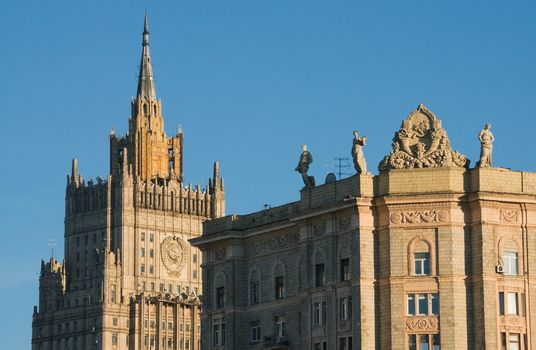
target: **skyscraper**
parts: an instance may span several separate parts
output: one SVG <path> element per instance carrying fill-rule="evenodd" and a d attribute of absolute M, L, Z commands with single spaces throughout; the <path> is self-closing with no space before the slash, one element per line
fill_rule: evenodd
<path fill-rule="evenodd" d="M 225 195 L 218 164 L 214 164 L 213 176 L 205 189 L 183 184 L 183 139 L 181 130 L 169 138 L 165 133 L 161 102 L 156 95 L 149 44 L 148 22 L 145 16 L 140 67 L 136 96 L 132 99 L 128 133 L 123 137 L 118 137 L 112 129 L 110 136 L 110 172 L 106 180 L 99 178 L 85 182 L 79 173 L 77 159 L 73 160 L 71 175 L 67 176 L 65 222 L 65 247 L 63 263 L 52 257 L 49 262 L 41 262 L 39 305 L 34 308 L 33 321 L 32 350 L 69 349 L 199 349 L 200 329 L 201 253 L 187 241 L 201 235 L 203 221 L 225 215 Z"/>

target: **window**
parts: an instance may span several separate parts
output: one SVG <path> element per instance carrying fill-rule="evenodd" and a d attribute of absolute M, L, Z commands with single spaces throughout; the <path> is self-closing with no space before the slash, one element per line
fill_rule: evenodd
<path fill-rule="evenodd" d="M 154 242 L 154 235 L 152 232 L 150 235 L 150 242 Z"/>
<path fill-rule="evenodd" d="M 225 291 L 224 287 L 218 287 L 216 290 L 216 308 L 219 309 L 224 308 L 225 300 Z"/>
<path fill-rule="evenodd" d="M 140 271 L 143 275 L 145 272 L 145 264 L 141 264 L 140 269 Z"/>
<path fill-rule="evenodd" d="M 352 315 L 352 298 L 351 296 L 347 296 L 339 299 L 339 319 L 342 320 L 346 320 L 351 319 Z"/>
<path fill-rule="evenodd" d="M 504 301 L 505 303 L 504 296 L 504 292 L 499 292 L 499 313 L 500 315 L 504 315 L 505 310 L 505 306 Z"/>
<path fill-rule="evenodd" d="M 161 283 L 159 285 L 159 290 L 160 292 L 164 292 L 164 285 L 165 284 Z"/>
<path fill-rule="evenodd" d="M 518 315 L 518 302 L 517 293 L 512 292 L 508 292 L 507 295 L 507 304 L 508 314 L 511 315 Z"/>
<path fill-rule="evenodd" d="M 193 271 L 192 275 L 193 279 L 197 279 L 197 270 L 193 270 Z"/>
<path fill-rule="evenodd" d="M 140 256 L 143 257 L 145 257 L 145 248 L 141 248 Z"/>
<path fill-rule="evenodd" d="M 112 323 L 115 327 L 116 326 L 118 325 L 118 318 L 113 318 Z"/>
<path fill-rule="evenodd" d="M 151 291 L 155 291 L 155 283 L 153 282 L 151 282 Z"/>
<path fill-rule="evenodd" d="M 321 263 L 320 264 L 316 264 L 315 269 L 315 274 L 316 278 L 315 281 L 315 285 L 316 287 L 323 286 L 325 282 L 325 264 Z"/>
<path fill-rule="evenodd" d="M 118 335 L 117 333 L 113 333 L 112 336 L 112 345 L 117 345 L 118 343 Z"/>
<path fill-rule="evenodd" d="M 427 315 L 428 313 L 428 304 L 427 295 L 425 294 L 418 294 L 418 314 L 421 315 Z"/>
<path fill-rule="evenodd" d="M 428 253 L 414 253 L 414 274 L 417 275 L 430 275 L 430 254 Z"/>
<path fill-rule="evenodd" d="M 519 346 L 520 341 L 519 338 L 519 334 L 509 334 L 509 350 L 519 350 L 520 348 L 520 344 Z"/>
<path fill-rule="evenodd" d="M 314 325 L 321 325 L 326 324 L 327 309 L 327 305 L 326 301 L 321 301 L 323 302 L 315 302 L 313 305 L 314 321 Z"/>
<path fill-rule="evenodd" d="M 440 334 L 409 334 L 408 337 L 408 350 L 440 350 Z"/>
<path fill-rule="evenodd" d="M 345 281 L 350 280 L 350 279 L 349 258 L 345 258 L 340 260 L 340 279 L 341 281 Z"/>
<path fill-rule="evenodd" d="M 155 266 L 151 265 L 149 267 L 149 274 L 154 274 L 154 267 Z"/>
<path fill-rule="evenodd" d="M 216 346 L 220 346 L 225 344 L 225 318 L 218 318 L 213 320 L 213 345 Z"/>
<path fill-rule="evenodd" d="M 168 293 L 172 293 L 172 285 L 170 284 L 168 284 Z"/>
<path fill-rule="evenodd" d="M 259 342 L 261 338 L 260 327 L 260 326 L 257 321 L 254 325 L 252 325 L 250 332 L 250 342 L 253 343 Z"/>
<path fill-rule="evenodd" d="M 439 315 L 439 294 L 437 293 L 433 293 L 435 294 L 430 294 L 431 308 L 431 314 L 435 315 Z"/>
<path fill-rule="evenodd" d="M 313 349 L 316 350 L 327 350 L 327 342 L 325 341 L 321 341 L 323 342 L 318 342 L 314 343 L 314 345 Z"/>
<path fill-rule="evenodd" d="M 143 231 L 141 234 L 141 241 L 145 241 L 145 234 Z"/>
<path fill-rule="evenodd" d="M 197 254 L 193 254 L 192 257 L 192 261 L 193 263 L 197 263 Z"/>
<path fill-rule="evenodd" d="M 116 292 L 115 285 L 112 285 L 111 290 L 111 302 L 114 303 L 116 302 Z"/>
<path fill-rule="evenodd" d="M 149 256 L 152 258 L 154 257 L 154 248 L 153 250 L 151 247 Z"/>
<path fill-rule="evenodd" d="M 503 256 L 504 268 L 504 274 L 509 275 L 518 275 L 518 254 L 515 252 L 509 251 L 505 251 Z"/>
<path fill-rule="evenodd" d="M 277 276 L 275 279 L 275 297 L 276 299 L 280 299 L 284 297 L 284 281 L 283 276 Z"/>
<path fill-rule="evenodd" d="M 257 281 L 253 281 L 251 282 L 250 283 L 250 304 L 258 304 L 259 302 L 259 282 Z"/>
<path fill-rule="evenodd" d="M 282 343 L 283 340 L 286 333 L 284 316 L 277 316 L 275 319 L 275 327 L 276 339 L 276 343 L 278 344 Z"/>
<path fill-rule="evenodd" d="M 428 294 L 409 294 L 406 296 L 407 306 L 407 316 L 413 316 L 417 315 L 421 316 L 426 315 L 439 315 L 440 312 L 439 295 L 438 293 L 432 293 Z"/>
<path fill-rule="evenodd" d="M 415 315 L 416 313 L 415 294 L 408 294 L 407 297 L 407 315 Z"/>

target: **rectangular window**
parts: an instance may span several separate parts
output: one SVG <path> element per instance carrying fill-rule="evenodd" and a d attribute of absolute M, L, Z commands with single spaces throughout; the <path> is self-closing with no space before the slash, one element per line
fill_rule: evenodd
<path fill-rule="evenodd" d="M 154 267 L 155 266 L 151 265 L 149 267 L 149 274 L 154 274 Z"/>
<path fill-rule="evenodd" d="M 415 253 L 414 256 L 414 271 L 415 275 L 430 275 L 430 257 L 429 253 Z"/>
<path fill-rule="evenodd" d="M 192 275 L 193 279 L 197 279 L 197 270 L 193 270 Z"/>
<path fill-rule="evenodd" d="M 112 320 L 112 324 L 115 326 L 119 325 L 118 324 L 118 318 L 113 318 Z"/>
<path fill-rule="evenodd" d="M 348 349 L 347 346 L 346 338 L 345 337 L 341 337 L 340 339 L 339 337 L 339 350 L 346 350 Z"/>
<path fill-rule="evenodd" d="M 427 315 L 428 313 L 428 301 L 427 294 L 418 294 L 418 315 Z"/>
<path fill-rule="evenodd" d="M 118 343 L 118 335 L 117 333 L 113 333 L 112 336 L 112 345 L 117 345 Z"/>
<path fill-rule="evenodd" d="M 351 318 L 352 296 L 347 296 L 349 297 L 344 297 L 339 299 L 339 318 L 340 320 L 344 320 L 351 319 Z"/>
<path fill-rule="evenodd" d="M 250 342 L 253 343 L 259 342 L 261 338 L 260 327 L 259 325 L 254 325 L 256 326 L 252 326 L 250 332 Z"/>
<path fill-rule="evenodd" d="M 345 258 L 340 260 L 340 279 L 341 281 L 345 281 L 350 280 L 350 279 L 349 258 Z"/>
<path fill-rule="evenodd" d="M 501 333 L 501 350 L 507 350 L 506 347 L 506 333 Z"/>
<path fill-rule="evenodd" d="M 144 274 L 145 272 L 145 264 L 141 264 L 140 269 L 141 274 Z"/>
<path fill-rule="evenodd" d="M 275 279 L 275 299 L 280 299 L 284 297 L 284 281 L 283 276 L 277 276 Z"/>
<path fill-rule="evenodd" d="M 505 310 L 504 303 L 504 292 L 499 292 L 499 313 L 500 315 L 504 315 Z"/>
<path fill-rule="evenodd" d="M 141 241 L 145 241 L 145 234 L 143 231 L 141 234 Z"/>
<path fill-rule="evenodd" d="M 440 350 L 440 335 L 438 334 L 434 334 L 432 340 L 432 350 Z"/>
<path fill-rule="evenodd" d="M 430 294 L 431 308 L 431 314 L 435 315 L 439 315 L 439 294 L 437 293 L 432 293 L 434 294 Z"/>
<path fill-rule="evenodd" d="M 218 287 L 216 290 L 216 308 L 219 309 L 224 308 L 225 291 L 224 287 Z"/>
<path fill-rule="evenodd" d="M 193 263 L 197 263 L 197 254 L 193 254 L 192 257 L 192 261 Z"/>
<path fill-rule="evenodd" d="M 407 297 L 407 315 L 414 315 L 416 314 L 415 301 L 415 294 L 408 294 Z"/>
<path fill-rule="evenodd" d="M 517 252 L 505 251 L 503 256 L 504 268 L 504 273 L 507 275 L 518 275 L 518 256 Z"/>
<path fill-rule="evenodd" d="M 155 283 L 153 282 L 151 282 L 151 291 L 155 291 Z"/>
<path fill-rule="evenodd" d="M 276 344 L 281 344 L 283 340 L 286 333 L 284 316 L 277 316 L 275 319 L 276 342 Z"/>
<path fill-rule="evenodd" d="M 315 269 L 316 283 L 316 287 L 323 286 L 325 282 L 325 264 L 321 263 L 322 264 L 316 264 Z"/>
<path fill-rule="evenodd" d="M 150 235 L 150 242 L 154 242 L 154 235 L 152 232 Z"/>
<path fill-rule="evenodd" d="M 321 321 L 321 303 L 319 302 L 317 302 L 313 304 L 314 323 L 316 325 L 320 325 Z"/>
<path fill-rule="evenodd" d="M 159 287 L 159 291 L 162 292 L 164 292 L 164 284 L 162 283 L 160 283 Z"/>
<path fill-rule="evenodd" d="M 145 248 L 141 248 L 140 256 L 143 257 L 145 257 Z"/>
<path fill-rule="evenodd" d="M 172 293 L 172 285 L 170 284 L 168 284 L 168 293 Z"/>
<path fill-rule="evenodd" d="M 429 350 L 429 335 L 427 334 L 421 334 L 423 335 L 419 335 L 419 350 Z"/>
<path fill-rule="evenodd" d="M 154 249 L 151 248 L 150 251 L 150 258 L 153 258 L 154 256 Z"/>
<path fill-rule="evenodd" d="M 509 334 L 509 350 L 518 350 L 520 349 L 519 340 L 519 334 Z"/>
<path fill-rule="evenodd" d="M 517 293 L 512 292 L 508 292 L 507 295 L 507 300 L 508 314 L 511 315 L 518 315 L 518 302 Z"/>
<path fill-rule="evenodd" d="M 219 346 L 221 343 L 221 331 L 219 322 L 215 322 L 217 321 L 216 319 L 213 325 L 213 345 L 215 346 Z"/>
<path fill-rule="evenodd" d="M 258 304 L 259 302 L 259 295 L 258 297 L 259 290 L 259 282 L 257 281 L 254 281 L 250 282 L 250 304 Z"/>

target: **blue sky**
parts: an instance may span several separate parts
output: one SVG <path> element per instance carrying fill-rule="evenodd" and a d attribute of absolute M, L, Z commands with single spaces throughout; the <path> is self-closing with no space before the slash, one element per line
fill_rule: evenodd
<path fill-rule="evenodd" d="M 40 259 L 50 257 L 48 238 L 57 240 L 56 255 L 62 258 L 62 246 L 65 178 L 73 156 L 79 159 L 79 169 L 86 179 L 108 175 L 108 133 L 113 125 L 119 134 L 125 134 L 141 50 L 141 35 L 144 9 L 148 11 L 157 95 L 162 99 L 167 132 L 171 135 L 180 124 L 184 130 L 184 170 L 186 181 L 206 185 L 214 161 L 219 160 L 226 185 L 228 213 L 244 213 L 259 210 L 264 204 L 277 205 L 298 199 L 302 180 L 294 170 L 302 143 L 307 143 L 315 159 L 310 171 L 321 183 L 336 157 L 349 157 L 353 128 L 369 138 L 365 153 L 369 168 L 374 171 L 382 157 L 389 152 L 391 140 L 402 119 L 421 102 L 428 106 L 442 121 L 454 148 L 476 162 L 480 146 L 475 135 L 489 121 L 496 138 L 494 153 L 494 165 L 536 172 L 533 137 L 536 126 L 536 2 L 530 1 L 288 1 L 38 1 L 4 0 L 0 30 L 2 37 L 0 104 L 2 110 L 0 192 L 1 234 L 5 248 L 0 266 L 0 297 L 3 316 L 0 334 L 11 350 L 29 348 L 32 306 L 37 303 Z"/>

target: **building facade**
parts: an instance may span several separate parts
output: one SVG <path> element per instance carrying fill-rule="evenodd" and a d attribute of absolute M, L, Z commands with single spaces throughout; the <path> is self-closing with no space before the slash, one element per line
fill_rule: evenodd
<path fill-rule="evenodd" d="M 483 157 L 476 168 L 470 168 L 466 157 L 452 150 L 449 139 L 438 118 L 421 104 L 403 122 L 393 141 L 393 150 L 379 165 L 379 175 L 360 173 L 348 178 L 301 190 L 299 201 L 246 215 L 233 215 L 205 222 L 203 235 L 190 241 L 203 251 L 203 278 L 202 349 L 311 349 L 315 350 L 382 349 L 457 349 L 536 349 L 536 287 L 532 268 L 536 268 L 536 174 L 493 167 L 482 160 L 491 160 L 491 140 L 482 140 Z"/>
<path fill-rule="evenodd" d="M 128 133 L 123 137 L 116 136 L 114 130 L 110 135 L 110 172 L 106 180 L 101 179 L 85 181 L 79 173 L 77 161 L 73 160 L 71 175 L 67 177 L 65 222 L 65 247 L 63 263 L 51 258 L 49 262 L 42 261 L 39 292 L 39 305 L 34 308 L 32 331 L 32 350 L 81 349 L 148 349 L 190 350 L 199 349 L 200 335 L 201 252 L 187 241 L 202 234 L 202 221 L 223 216 L 225 208 L 223 181 L 220 177 L 218 164 L 214 163 L 214 174 L 206 189 L 184 185 L 182 159 L 183 145 L 182 131 L 170 137 L 165 134 L 161 100 L 156 97 L 149 46 L 149 32 L 146 18 L 143 32 L 142 53 L 136 97 L 132 99 Z"/>

